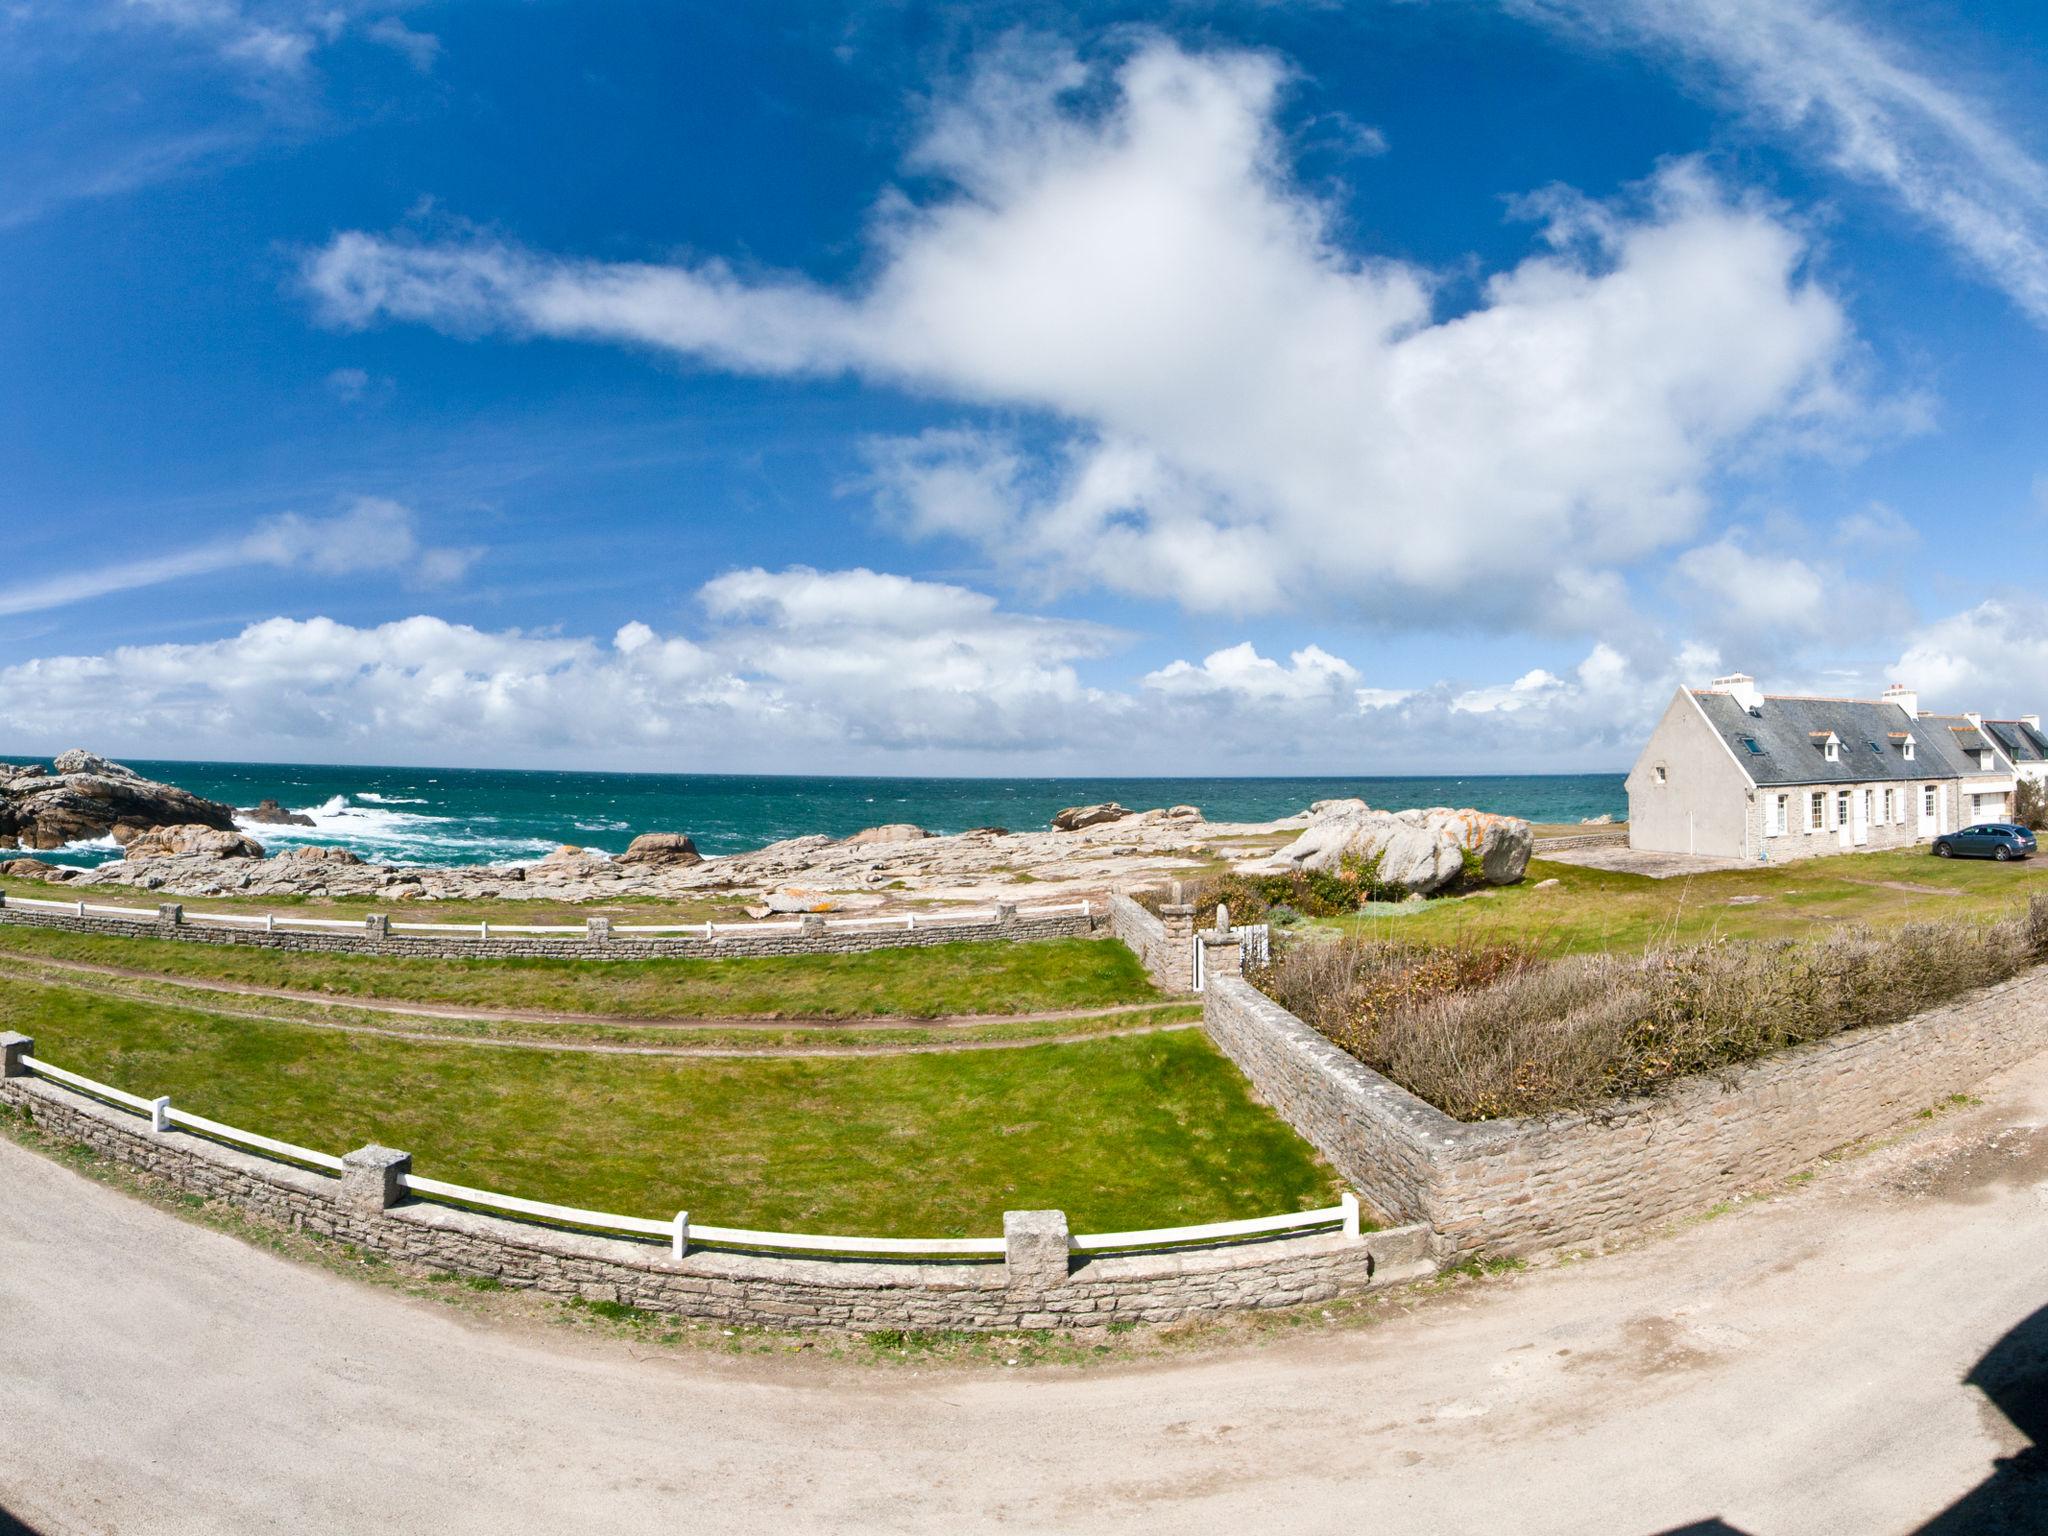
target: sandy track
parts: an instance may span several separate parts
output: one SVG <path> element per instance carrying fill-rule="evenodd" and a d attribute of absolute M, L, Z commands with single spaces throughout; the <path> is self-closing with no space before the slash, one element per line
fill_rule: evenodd
<path fill-rule="evenodd" d="M 140 1204 L 8 1143 L 0 1155 L 0 1506 L 46 1533 L 423 1532 L 1076 1531 L 1656 1533 L 1712 1519 L 1754 1535 L 1907 1532 L 2002 1477 L 2020 1531 L 2048 1519 L 2048 1479 L 1997 1463 L 2027 1443 L 2008 1415 L 2048 1402 L 2048 1315 L 2035 1316 L 2032 1367 L 1994 1403 L 1964 1379 L 1990 1347 L 2048 1301 L 2048 1057 L 1985 1085 L 1986 1107 L 1935 1123 L 1909 1143 L 1829 1170 L 1804 1189 L 1625 1253 L 1452 1293 L 1363 1332 L 1304 1331 L 1268 1348 L 1104 1373 L 878 1373 L 781 1359 L 759 1367 L 491 1327 L 283 1260 Z M 1942 1530 L 1999 1530 L 1979 1513 Z"/>
<path fill-rule="evenodd" d="M 343 1019 L 230 1008 L 210 1003 L 201 1005 L 206 1013 L 218 1017 L 432 1044 L 565 1053 L 728 1059 L 783 1059 L 945 1054 L 1085 1043 L 1199 1029 L 1199 1019 L 1013 1039 L 938 1039 L 927 1041 L 802 1045 L 779 1044 L 747 1045 L 662 1044 L 563 1040 L 447 1033 L 372 1024 Z M 128 1001 L 161 1001 L 155 993 L 118 984 L 128 973 L 97 967 L 64 967 L 73 974 L 54 977 L 36 976 L 34 966 L 10 966 L 0 961 L 0 979 L 12 976 Z M 343 1002 L 323 994 L 280 994 L 268 989 L 250 989 L 246 995 L 285 997 L 341 1011 L 411 1015 L 408 1009 L 382 1010 Z M 1167 1006 L 1156 1004 L 1142 1007 L 1040 1016 L 1050 1021 L 1120 1016 Z M 904 1028 L 902 1021 L 880 1017 L 845 1022 L 864 1027 Z M 978 1017 L 983 1024 L 1016 1022 L 1005 1015 Z M 235 988 L 204 987 L 197 990 L 240 995 Z M 174 985 L 170 979 L 139 971 L 136 976 Z M 589 1016 L 562 1015 L 564 1022 L 589 1022 Z M 485 1012 L 475 1017 L 495 1023 L 501 1016 Z M 94 973 L 94 979 L 76 979 L 79 971 Z M 778 1028 L 798 1027 L 782 1021 Z"/>

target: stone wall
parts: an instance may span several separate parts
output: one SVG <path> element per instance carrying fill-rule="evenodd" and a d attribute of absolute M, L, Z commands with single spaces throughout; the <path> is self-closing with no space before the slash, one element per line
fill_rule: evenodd
<path fill-rule="evenodd" d="M 1467 1124 L 1455 1120 L 1358 1062 L 1238 977 L 1214 977 L 1204 995 L 1205 1027 L 1269 1102 L 1387 1219 L 1427 1223 L 1452 1253 L 1522 1253 L 1595 1242 L 1706 1209 L 1722 1199 L 1796 1171 L 1832 1150 L 1898 1125 L 1920 1110 L 2048 1047 L 2048 967 L 1895 1025 L 1855 1031 L 1591 1112 Z"/>
<path fill-rule="evenodd" d="M 166 938 L 197 943 L 245 945 L 293 952 L 322 952 L 422 958 L 547 958 L 629 960 L 668 957 L 720 958 L 812 954 L 839 954 L 997 940 L 1028 941 L 1091 936 L 1110 927 L 1103 913 L 1020 914 L 977 921 L 928 920 L 911 929 L 902 925 L 847 927 L 813 920 L 800 932 L 751 933 L 747 924 L 715 929 L 710 940 L 699 934 L 638 934 L 617 932 L 599 918 L 584 935 L 494 934 L 490 937 L 392 932 L 366 924 L 362 932 L 281 928 L 275 931 L 165 918 L 154 921 L 59 912 L 8 904 L 0 891 L 0 924 L 52 928 L 73 932 Z"/>
<path fill-rule="evenodd" d="M 1191 905 L 1167 904 L 1158 917 L 1127 895 L 1117 894 L 1110 898 L 1107 920 L 1110 933 L 1137 954 L 1155 985 L 1168 992 L 1185 993 L 1193 990 L 1194 909 Z"/>
<path fill-rule="evenodd" d="M 344 1196 L 344 1180 L 248 1154 L 181 1130 L 153 1134 L 144 1120 L 38 1078 L 0 1078 L 0 1102 L 24 1108 L 39 1127 L 206 1198 L 221 1200 L 265 1219 L 425 1268 L 493 1279 L 506 1286 L 724 1322 L 786 1328 L 1007 1330 L 1092 1327 L 1116 1322 L 1165 1323 L 1192 1316 L 1324 1300 L 1433 1273 L 1434 1240 L 1426 1228 L 1412 1227 L 1349 1237 L 1331 1234 L 1137 1255 L 1058 1259 L 1066 1238 L 1059 1213 L 1031 1213 L 1036 1223 L 1005 1223 L 1028 1234 L 1024 1263 L 1014 1233 L 1010 1259 L 991 1262 L 847 1262 L 696 1249 L 675 1260 L 665 1244 L 586 1235 L 409 1199 L 381 1212 Z M 1055 1244 L 1050 1263 L 1029 1261 L 1049 1234 Z"/>

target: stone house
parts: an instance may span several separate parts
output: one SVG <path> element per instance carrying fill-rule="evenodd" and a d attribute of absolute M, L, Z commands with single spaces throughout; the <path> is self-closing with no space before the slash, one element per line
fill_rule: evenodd
<path fill-rule="evenodd" d="M 2014 786 L 2014 765 L 1972 717 L 1922 715 L 1915 692 L 1896 684 L 1877 700 L 1764 695 L 1748 674 L 1733 674 L 1702 688 L 1680 688 L 1628 778 L 1630 847 L 1651 851 L 1771 861 L 1845 851 L 1911 846 L 1975 821 L 2005 816 Z"/>

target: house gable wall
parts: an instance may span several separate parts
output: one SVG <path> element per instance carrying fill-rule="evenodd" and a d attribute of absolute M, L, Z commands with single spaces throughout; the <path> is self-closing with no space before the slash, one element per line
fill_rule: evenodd
<path fill-rule="evenodd" d="M 1630 847 L 1642 850 L 1726 857 L 1753 856 L 1746 839 L 1751 812 L 1749 781 L 1686 691 L 1682 690 L 1672 700 L 1628 778 Z M 1658 767 L 1664 768 L 1665 782 L 1655 780 Z"/>

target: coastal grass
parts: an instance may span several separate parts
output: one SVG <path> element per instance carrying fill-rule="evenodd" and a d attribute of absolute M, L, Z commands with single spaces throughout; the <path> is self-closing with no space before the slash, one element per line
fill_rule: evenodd
<path fill-rule="evenodd" d="M 0 925 L 0 953 L 129 968 L 153 974 L 281 988 L 336 997 L 550 1012 L 643 1017 L 919 1018 L 945 1015 L 1049 1012 L 1155 1001 L 1162 997 L 1130 950 L 1112 941 L 1076 938 L 1035 942 L 1000 941 L 883 949 L 859 953 L 710 959 L 580 960 L 493 958 L 462 960 L 359 956 Z"/>
<path fill-rule="evenodd" d="M 1378 906 L 1318 923 L 1340 933 L 1381 933 L 1407 943 L 1450 945 L 1508 943 L 1551 955 L 1643 951 L 1657 946 L 1725 939 L 1811 938 L 1848 923 L 1880 930 L 1930 920 L 1994 923 L 2023 910 L 2031 896 L 2048 891 L 2048 858 L 2004 865 L 1989 861 L 1941 860 L 1921 848 L 1834 856 L 1663 879 L 1536 859 L 1516 887 L 1485 888 L 1460 900 Z"/>
<path fill-rule="evenodd" d="M 1681 1078 L 1731 1066 L 1846 1031 L 1890 1025 L 2048 961 L 2048 894 L 2041 894 L 2022 911 L 1988 922 L 1961 915 L 1876 929 L 1835 925 L 1819 938 L 1661 944 L 1643 951 L 1551 956 L 1499 942 L 1419 945 L 1368 936 L 1286 945 L 1254 981 L 1335 1044 L 1446 1112 L 1467 1121 L 1587 1108 L 1606 1100 L 1649 1093 Z"/>
<path fill-rule="evenodd" d="M 1115 1230 L 1239 1218 L 1328 1205 L 1336 1198 L 1331 1174 L 1291 1130 L 1252 1099 L 1243 1080 L 1197 1031 L 1015 1050 L 829 1059 L 724 1060 L 481 1049 L 256 1022 L 11 977 L 0 979 L 0 1027 L 35 1035 L 38 1055 L 61 1066 L 249 1130 L 337 1153 L 374 1141 L 412 1152 L 419 1173 L 531 1198 L 659 1219 L 688 1208 L 699 1222 L 801 1231 L 928 1237 L 1000 1234 L 1005 1209 L 1064 1208 L 1077 1230 Z"/>

